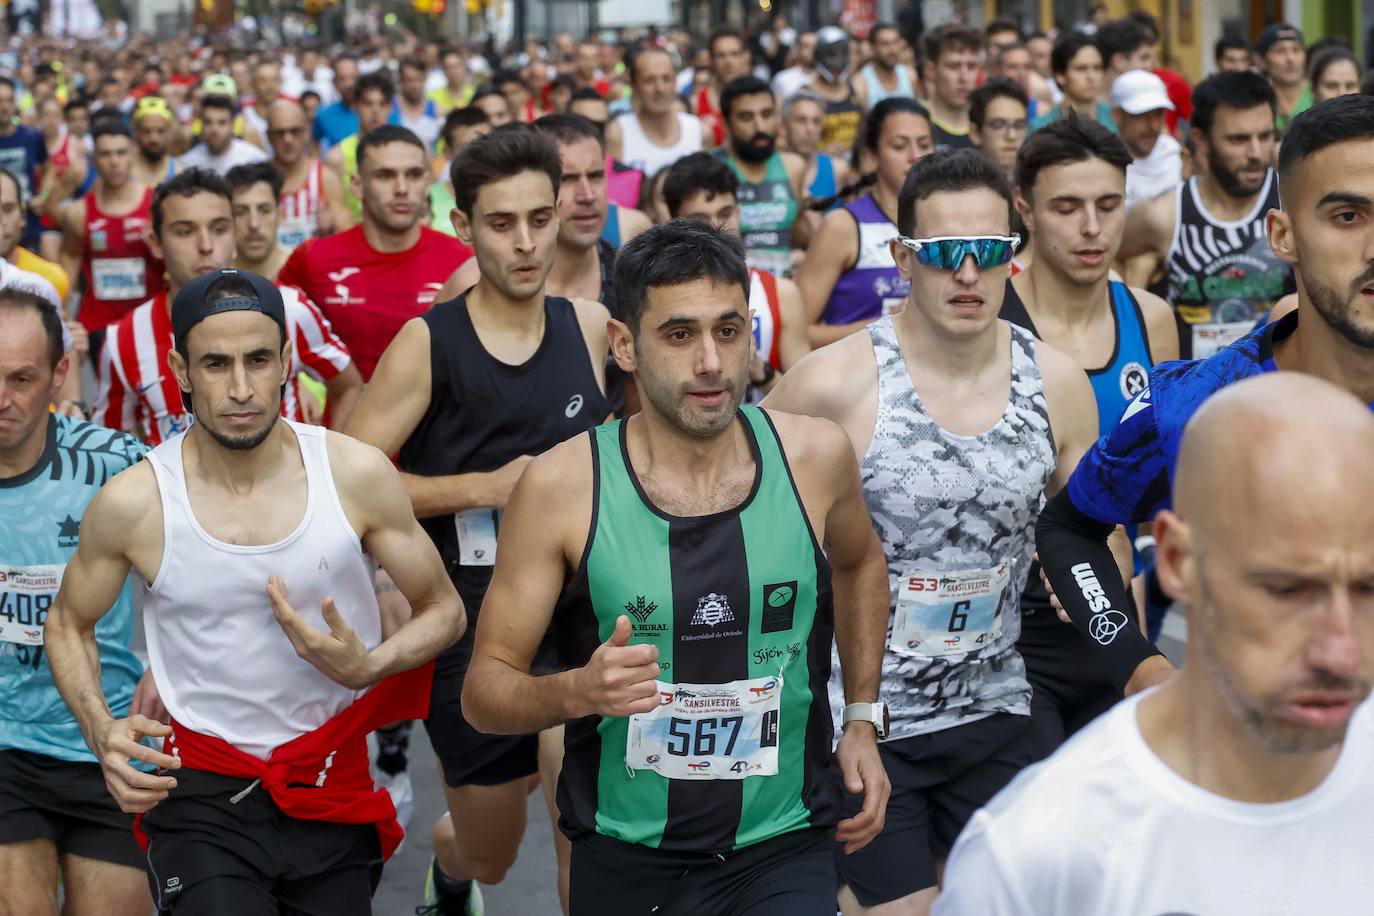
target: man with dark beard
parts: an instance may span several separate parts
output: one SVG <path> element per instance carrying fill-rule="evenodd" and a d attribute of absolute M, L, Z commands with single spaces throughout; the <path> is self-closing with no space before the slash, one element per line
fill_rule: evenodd
<path fill-rule="evenodd" d="M 1273 87 L 1261 76 L 1249 71 L 1217 73 L 1194 88 L 1191 132 L 1198 158 L 1208 165 L 1176 191 L 1134 206 L 1127 220 L 1120 256 L 1123 262 L 1149 252 L 1164 259 L 1168 276 L 1168 298 L 1180 321 L 1180 350 L 1184 357 L 1207 358 L 1248 333 L 1277 300 L 1294 289 L 1293 267 L 1271 250 L 1265 234 L 1266 213 L 1279 206 L 1278 179 L 1271 167 L 1276 143 L 1274 121 L 1277 104 Z"/>
<path fill-rule="evenodd" d="M 133 159 L 133 176 L 141 184 L 152 188 L 175 175 L 177 170 L 177 159 L 168 152 L 176 136 L 176 120 L 168 103 L 160 96 L 145 96 L 136 104 L 131 118 L 132 130 L 138 153 Z"/>
<path fill-rule="evenodd" d="M 1164 679 L 1174 670 L 1140 632 L 1105 541 L 1115 525 L 1145 522 L 1169 506 L 1183 427 L 1199 406 L 1218 389 L 1249 377 L 1278 370 L 1304 372 L 1333 382 L 1367 403 L 1374 403 L 1374 318 L 1370 311 L 1374 280 L 1369 254 L 1374 234 L 1374 97 L 1351 95 L 1328 100 L 1297 116 L 1284 140 L 1279 164 L 1283 208 L 1269 211 L 1267 243 L 1282 261 L 1299 268 L 1296 311 L 1249 334 L 1205 361 L 1163 363 L 1153 368 L 1149 386 L 1127 406 L 1119 423 L 1088 452 L 1064 490 L 1049 502 L 1038 523 L 1037 547 L 1045 573 L 1063 605 L 1066 615 L 1101 653 L 1114 682 L 1130 695 Z M 1262 451 L 1264 444 L 1250 439 L 1249 448 Z"/>
<path fill-rule="evenodd" d="M 730 81 L 720 93 L 720 106 L 727 128 L 728 145 L 715 151 L 735 172 L 739 180 L 740 229 L 746 248 L 748 266 L 781 276 L 789 270 L 794 227 L 798 225 L 798 201 L 805 197 L 803 187 L 805 163 L 796 153 L 776 151 L 776 140 L 780 124 L 776 100 L 768 84 L 757 77 L 749 76 Z"/>

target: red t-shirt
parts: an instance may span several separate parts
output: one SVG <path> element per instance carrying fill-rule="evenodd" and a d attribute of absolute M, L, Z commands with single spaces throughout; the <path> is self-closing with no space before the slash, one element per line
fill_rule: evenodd
<path fill-rule="evenodd" d="M 352 354 L 353 360 L 365 380 L 369 380 L 382 354 L 406 321 L 430 309 L 441 286 L 473 252 L 456 238 L 422 227 L 418 242 L 407 251 L 391 253 L 378 252 L 367 242 L 361 225 L 338 234 L 309 239 L 295 249 L 278 274 L 278 284 L 299 287 L 322 312 Z"/>

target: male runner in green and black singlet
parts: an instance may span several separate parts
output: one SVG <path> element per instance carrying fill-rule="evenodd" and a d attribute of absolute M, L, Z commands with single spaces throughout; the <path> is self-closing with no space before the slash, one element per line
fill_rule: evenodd
<path fill-rule="evenodd" d="M 886 616 L 885 566 L 862 500 L 853 447 L 832 423 L 742 406 L 749 361 L 748 276 L 739 242 L 693 220 L 653 227 L 629 243 L 617 258 L 618 307 L 610 328 L 613 355 L 624 370 L 635 373 L 644 407 L 639 415 L 577 436 L 532 461 L 509 501 L 463 702 L 465 717 L 480 730 L 524 734 L 568 721 L 559 803 L 562 827 L 573 841 L 570 913 L 773 914 L 832 916 L 836 898 L 835 866 L 825 853 L 832 831 L 852 852 L 880 830 L 888 788 L 874 742 L 886 723 L 876 690 Z M 846 789 L 865 798 L 856 817 L 839 822 L 837 783 L 827 788 L 833 733 L 827 692 L 833 631 L 843 669 L 848 729 L 835 751 Z M 551 623 L 564 671 L 543 677 L 530 675 L 531 658 Z"/>

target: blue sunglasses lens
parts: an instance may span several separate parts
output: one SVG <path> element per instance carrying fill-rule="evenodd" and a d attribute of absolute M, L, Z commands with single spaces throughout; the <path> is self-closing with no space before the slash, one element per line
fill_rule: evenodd
<path fill-rule="evenodd" d="M 924 265 L 948 271 L 958 270 L 967 256 L 972 255 L 978 267 L 984 269 L 1004 265 L 1012 259 L 1014 252 L 1012 244 L 1002 239 L 946 239 L 937 241 L 923 242 L 916 254 L 917 260 Z"/>

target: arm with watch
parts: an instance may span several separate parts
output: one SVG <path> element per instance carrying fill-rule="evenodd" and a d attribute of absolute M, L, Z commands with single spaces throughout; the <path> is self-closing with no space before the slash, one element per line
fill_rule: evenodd
<path fill-rule="evenodd" d="M 890 601 L 886 559 L 864 503 L 856 458 L 847 436 L 838 426 L 826 423 L 828 435 L 822 452 L 829 471 L 824 480 L 834 499 L 825 517 L 824 544 L 832 572 L 835 638 L 840 662 L 846 704 L 842 714 L 843 734 L 835 750 L 846 792 L 865 796 L 860 813 L 837 824 L 836 838 L 850 855 L 871 841 L 882 829 L 890 787 L 878 750 L 878 740 L 887 734 L 887 709 L 878 696 Z"/>

